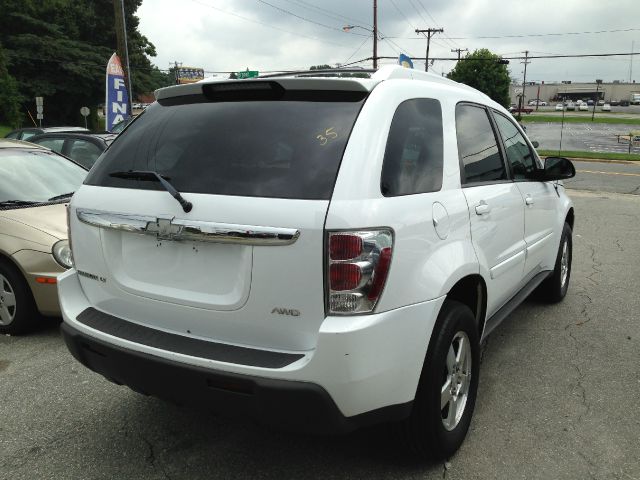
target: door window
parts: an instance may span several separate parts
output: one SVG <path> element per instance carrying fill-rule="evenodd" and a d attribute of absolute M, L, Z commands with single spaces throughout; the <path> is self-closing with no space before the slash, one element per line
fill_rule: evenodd
<path fill-rule="evenodd" d="M 461 178 L 463 184 L 507 180 L 507 172 L 497 144 L 496 137 L 485 109 L 474 105 L 461 104 L 456 107 L 456 124 L 458 152 L 462 169 Z"/>
<path fill-rule="evenodd" d="M 438 191 L 442 187 L 443 154 L 443 137 L 442 116 L 440 103 L 433 99 L 412 99 L 404 102 L 398 106 L 393 118 L 387 142 L 383 164 L 381 182 L 381 191 L 386 197 Z"/>
<path fill-rule="evenodd" d="M 512 122 L 500 114 L 495 114 L 495 120 L 503 140 L 507 158 L 511 167 L 514 179 L 517 180 L 525 180 L 529 174 L 537 169 L 535 156 L 529 147 L 524 137 Z"/>

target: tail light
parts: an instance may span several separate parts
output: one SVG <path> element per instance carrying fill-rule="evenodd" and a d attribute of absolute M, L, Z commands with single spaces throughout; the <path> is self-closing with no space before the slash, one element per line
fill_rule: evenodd
<path fill-rule="evenodd" d="M 391 262 L 393 246 L 393 236 L 391 230 L 386 229 L 378 230 L 328 232 L 327 272 L 326 293 L 328 314 L 338 314 L 343 315 L 369 313 L 373 311 L 384 289 Z"/>

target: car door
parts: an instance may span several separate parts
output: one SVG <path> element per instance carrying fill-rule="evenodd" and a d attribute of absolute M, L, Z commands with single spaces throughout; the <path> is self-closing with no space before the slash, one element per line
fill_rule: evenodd
<path fill-rule="evenodd" d="M 556 189 L 553 182 L 534 181 L 530 175 L 537 170 L 543 168 L 536 154 L 523 133 L 514 122 L 497 111 L 493 111 L 494 118 L 504 145 L 505 154 L 514 180 L 525 201 L 525 227 L 524 238 L 526 246 L 525 277 L 530 278 L 542 270 L 552 269 L 556 251 L 554 245 L 558 240 L 554 234 L 554 226 L 558 196 Z"/>
<path fill-rule="evenodd" d="M 462 103 L 456 106 L 456 130 L 461 172 L 461 180 L 469 211 L 472 242 L 479 260 L 481 273 L 487 282 L 487 317 L 491 316 L 515 294 L 521 286 L 524 269 L 525 255 L 524 228 L 524 201 L 519 189 L 510 178 L 508 171 L 491 118 L 485 107 L 473 104 Z"/>

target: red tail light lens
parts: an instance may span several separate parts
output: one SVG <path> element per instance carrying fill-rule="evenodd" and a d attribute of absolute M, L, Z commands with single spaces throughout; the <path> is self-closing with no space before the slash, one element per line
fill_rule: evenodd
<path fill-rule="evenodd" d="M 352 290 L 358 287 L 362 277 L 362 273 L 360 268 L 357 264 L 345 263 L 338 263 L 330 265 L 330 288 L 334 291 L 339 291 Z"/>
<path fill-rule="evenodd" d="M 363 242 L 362 238 L 356 235 L 346 234 L 335 234 L 330 237 L 329 246 L 331 260 L 348 260 L 353 259 L 361 255 L 363 246 Z"/>
<path fill-rule="evenodd" d="M 390 269 L 393 245 L 393 235 L 389 229 L 343 232 L 328 232 L 327 273 L 327 314 L 339 314 L 346 315 L 350 314 L 369 313 L 373 311 L 382 293 Z"/>

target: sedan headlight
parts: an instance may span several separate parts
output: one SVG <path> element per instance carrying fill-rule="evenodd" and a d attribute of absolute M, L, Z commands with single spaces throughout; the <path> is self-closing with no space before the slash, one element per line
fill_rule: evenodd
<path fill-rule="evenodd" d="M 57 263 L 58 263 L 63 267 L 68 269 L 73 267 L 73 258 L 71 249 L 67 240 L 60 240 L 53 245 L 52 250 L 52 254 Z"/>

